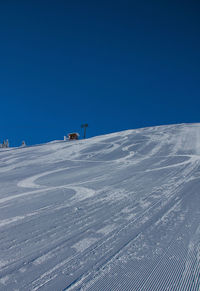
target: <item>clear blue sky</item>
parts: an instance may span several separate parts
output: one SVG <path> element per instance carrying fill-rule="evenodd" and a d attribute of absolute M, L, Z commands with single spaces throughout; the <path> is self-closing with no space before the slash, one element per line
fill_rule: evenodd
<path fill-rule="evenodd" d="M 0 93 L 1 103 L 0 141 L 7 138 L 13 146 L 19 145 L 23 139 L 29 144 L 34 144 L 62 138 L 69 132 L 80 132 L 80 125 L 85 122 L 89 123 L 88 132 L 88 137 L 122 130 L 154 125 L 200 121 L 200 2 L 196 0 L 180 1 L 153 1 L 149 0 L 131 1 L 104 0 L 98 1 L 67 0 L 13 1 L 0 1 Z"/>

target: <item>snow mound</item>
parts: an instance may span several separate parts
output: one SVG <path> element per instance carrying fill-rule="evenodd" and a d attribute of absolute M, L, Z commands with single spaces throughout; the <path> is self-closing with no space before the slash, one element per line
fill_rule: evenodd
<path fill-rule="evenodd" d="M 0 151 L 0 290 L 200 290 L 200 129 L 200 124 L 181 124 L 125 131 L 73 142 L 57 141 L 31 147 L 18 148 Z"/>

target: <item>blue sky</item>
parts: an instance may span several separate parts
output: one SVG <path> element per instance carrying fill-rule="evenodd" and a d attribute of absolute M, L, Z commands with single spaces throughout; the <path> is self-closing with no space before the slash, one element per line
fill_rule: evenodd
<path fill-rule="evenodd" d="M 87 122 L 89 125 L 87 133 L 88 137 L 122 130 L 147 126 L 176 123 L 195 122 L 200 122 L 200 4 L 196 1 L 133 1 L 78 1 L 74 0 L 68 1 L 22 1 L 1 1 L 0 6 L 0 90 L 1 106 L 0 141 L 7 138 L 13 146 L 19 145 L 23 139 L 29 144 L 35 144 L 61 138 L 69 132 L 80 132 L 80 125 Z"/>

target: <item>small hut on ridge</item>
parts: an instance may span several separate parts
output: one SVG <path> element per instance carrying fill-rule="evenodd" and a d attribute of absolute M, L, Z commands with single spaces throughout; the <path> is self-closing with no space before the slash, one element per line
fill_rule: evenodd
<path fill-rule="evenodd" d="M 79 136 L 79 134 L 77 133 L 69 133 L 68 136 L 69 140 L 78 140 Z"/>

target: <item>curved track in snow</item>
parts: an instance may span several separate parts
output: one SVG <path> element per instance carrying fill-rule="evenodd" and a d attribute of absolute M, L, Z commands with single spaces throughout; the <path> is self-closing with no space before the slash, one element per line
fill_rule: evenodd
<path fill-rule="evenodd" d="M 200 162 L 200 124 L 183 124 L 126 131 L 75 142 L 54 142 L 34 147 L 0 151 L 1 166 L 0 211 L 0 290 L 154 290 L 200 290 L 200 284 Z"/>

